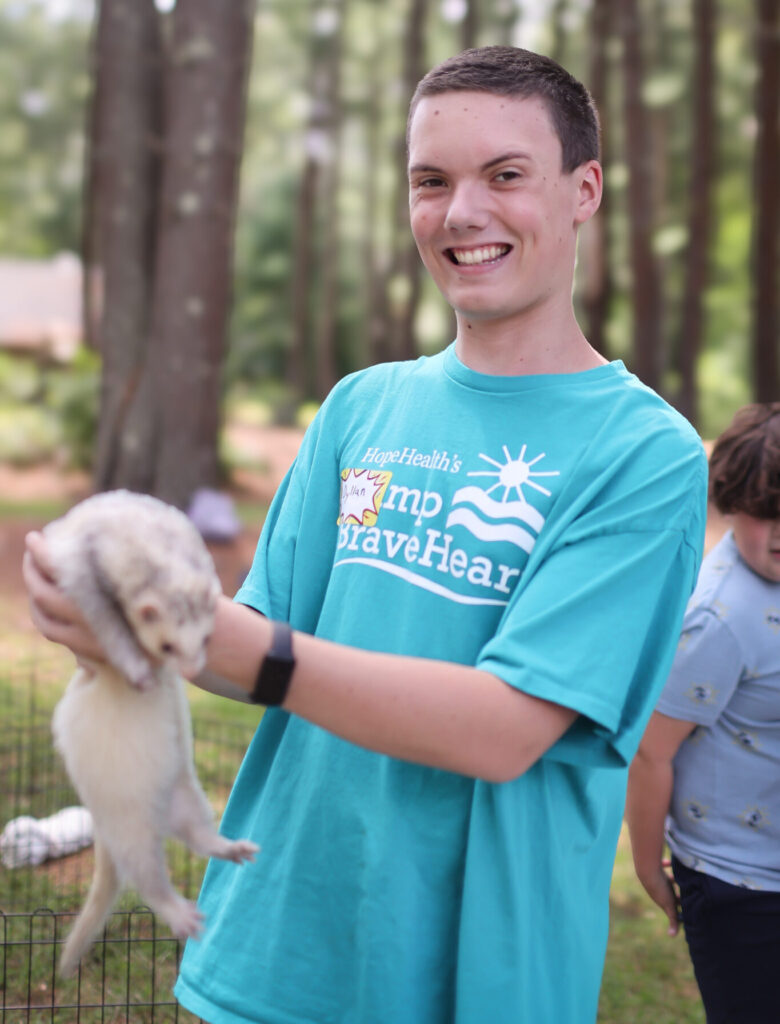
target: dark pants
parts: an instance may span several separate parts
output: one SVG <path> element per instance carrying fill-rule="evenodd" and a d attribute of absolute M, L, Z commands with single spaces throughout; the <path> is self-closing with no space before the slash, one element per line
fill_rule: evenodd
<path fill-rule="evenodd" d="M 780 892 L 749 890 L 688 868 L 673 857 L 672 868 L 680 893 L 683 923 L 695 974 L 706 1012 L 707 1024 L 780 1024 Z"/>

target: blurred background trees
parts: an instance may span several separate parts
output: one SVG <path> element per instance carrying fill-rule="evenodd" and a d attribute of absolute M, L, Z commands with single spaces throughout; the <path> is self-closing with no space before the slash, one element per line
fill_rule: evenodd
<path fill-rule="evenodd" d="M 218 479 L 217 436 L 224 411 L 262 400 L 280 421 L 292 422 L 302 402 L 320 400 L 339 376 L 372 362 L 436 351 L 452 339 L 453 318 L 421 270 L 407 228 L 404 139 L 406 107 L 415 82 L 430 65 L 465 46 L 510 42 L 549 52 L 591 87 L 602 115 L 606 190 L 603 210 L 582 234 L 575 299 L 585 331 L 608 358 L 619 358 L 690 417 L 705 437 L 720 432 L 741 403 L 780 397 L 778 346 L 780 3 L 776 0 L 353 0 L 101 0 L 0 0 L 0 335 L 2 335 L 2 258 L 41 258 L 67 249 L 85 256 L 85 342 L 96 350 L 70 373 L 100 374 L 100 415 L 93 461 L 97 486 L 135 485 L 183 505 L 197 484 L 211 486 Z M 0 393 L 12 375 L 0 360 Z"/>

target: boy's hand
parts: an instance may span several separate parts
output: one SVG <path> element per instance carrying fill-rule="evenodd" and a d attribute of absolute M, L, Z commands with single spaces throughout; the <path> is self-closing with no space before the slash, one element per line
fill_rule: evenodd
<path fill-rule="evenodd" d="M 49 640 L 69 647 L 78 659 L 84 658 L 95 661 L 105 661 L 105 655 L 102 648 L 87 625 L 78 608 L 58 587 L 55 581 L 55 573 L 48 556 L 45 538 L 40 532 L 32 532 L 25 537 L 26 549 L 23 560 L 23 577 L 28 593 L 31 618 L 37 629 Z"/>
<path fill-rule="evenodd" d="M 663 865 L 659 864 L 656 871 L 650 873 L 636 871 L 640 881 L 650 897 L 664 912 L 667 916 L 669 923 L 667 934 L 671 936 L 677 935 L 679 930 L 679 900 L 673 880 L 667 873 Z"/>

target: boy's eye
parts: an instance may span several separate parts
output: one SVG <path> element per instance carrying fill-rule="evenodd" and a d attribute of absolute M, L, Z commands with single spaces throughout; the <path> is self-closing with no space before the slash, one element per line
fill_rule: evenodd
<path fill-rule="evenodd" d="M 444 186 L 444 180 L 439 177 L 433 176 L 421 179 L 417 183 L 417 187 L 422 188 L 434 188 Z"/>
<path fill-rule="evenodd" d="M 520 171 L 511 169 L 501 171 L 495 176 L 495 180 L 499 182 L 507 182 L 512 181 L 521 177 Z"/>
<path fill-rule="evenodd" d="M 166 654 L 172 654 L 176 653 L 176 647 L 169 642 L 162 642 L 160 645 L 160 649 L 161 653 Z"/>

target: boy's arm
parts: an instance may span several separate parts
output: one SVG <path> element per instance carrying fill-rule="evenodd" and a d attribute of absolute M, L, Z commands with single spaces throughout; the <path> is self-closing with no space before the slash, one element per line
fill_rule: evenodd
<path fill-rule="evenodd" d="M 497 782 L 506 781 L 523 773 L 564 733 L 577 716 L 574 710 L 522 693 L 491 674 L 471 667 L 440 661 L 365 651 L 329 642 L 303 633 L 294 633 L 295 670 L 283 708 L 353 743 L 398 758 Z M 250 692 L 270 642 L 270 624 L 252 610 L 223 597 L 219 603 L 215 628 L 208 650 L 208 669 Z"/>
<path fill-rule="evenodd" d="M 673 759 L 683 741 L 695 729 L 695 723 L 672 718 L 656 711 L 651 717 L 637 753 L 630 767 L 626 808 L 626 819 L 629 829 L 635 870 L 640 881 L 651 898 L 666 914 L 669 920 L 668 934 L 675 935 L 678 930 L 677 896 L 672 881 L 663 867 L 664 825 L 671 801 L 673 788 Z"/>
<path fill-rule="evenodd" d="M 391 756 L 497 782 L 514 778 L 529 768 L 564 733 L 576 717 L 576 711 L 520 692 L 489 673 L 463 665 L 363 651 L 298 633 L 294 637 L 296 666 L 283 708 L 356 744 Z M 252 692 L 260 664 L 270 645 L 271 624 L 256 612 L 223 596 L 219 601 L 214 631 L 208 649 L 208 672 L 200 681 L 204 687 L 235 696 Z M 77 656 L 104 659 L 102 648 L 72 603 L 56 588 L 47 570 L 45 544 L 39 534 L 29 536 L 24 568 L 34 622 L 49 640 L 67 645 Z"/>

